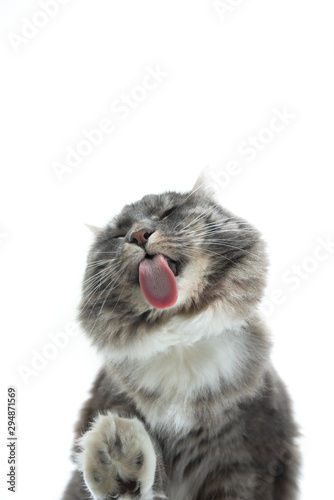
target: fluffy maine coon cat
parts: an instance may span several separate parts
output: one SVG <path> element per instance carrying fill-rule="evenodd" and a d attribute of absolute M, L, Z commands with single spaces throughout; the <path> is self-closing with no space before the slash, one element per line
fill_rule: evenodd
<path fill-rule="evenodd" d="M 160 499 L 184 500 L 296 500 L 299 455 L 295 442 L 298 431 L 291 415 L 290 402 L 284 386 L 270 362 L 270 342 L 266 328 L 259 317 L 257 308 L 264 289 L 267 263 L 264 244 L 258 232 L 247 222 L 236 217 L 213 201 L 202 183 L 188 193 L 167 192 L 161 195 L 150 195 L 128 206 L 103 229 L 98 232 L 88 258 L 80 310 L 81 324 L 94 344 L 104 355 L 105 363 L 93 386 L 91 397 L 83 407 L 77 429 L 75 456 L 77 467 L 62 500 Z"/>

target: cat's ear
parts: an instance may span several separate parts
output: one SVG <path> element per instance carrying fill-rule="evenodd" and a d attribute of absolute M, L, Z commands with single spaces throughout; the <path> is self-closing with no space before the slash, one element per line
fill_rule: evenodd
<path fill-rule="evenodd" d="M 212 169 L 209 165 L 203 169 L 199 175 L 195 184 L 191 191 L 192 192 L 201 192 L 215 201 L 218 202 L 220 201 L 220 190 L 219 185 L 215 182 L 215 178 L 212 174 Z"/>
<path fill-rule="evenodd" d="M 85 224 L 88 229 L 96 236 L 100 233 L 102 229 L 97 227 L 98 226 L 94 226 L 89 224 Z"/>

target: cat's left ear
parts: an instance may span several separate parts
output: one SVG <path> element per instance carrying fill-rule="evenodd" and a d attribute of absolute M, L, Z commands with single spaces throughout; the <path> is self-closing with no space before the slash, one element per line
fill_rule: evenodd
<path fill-rule="evenodd" d="M 96 236 L 100 233 L 102 229 L 97 227 L 98 226 L 88 225 L 90 224 L 85 224 L 88 229 Z"/>
<path fill-rule="evenodd" d="M 191 191 L 192 192 L 201 192 L 215 201 L 220 203 L 220 188 L 215 179 L 212 168 L 208 166 L 203 169 L 199 175 L 195 184 Z"/>

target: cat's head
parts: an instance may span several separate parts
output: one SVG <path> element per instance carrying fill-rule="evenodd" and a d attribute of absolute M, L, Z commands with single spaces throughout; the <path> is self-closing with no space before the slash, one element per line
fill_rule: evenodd
<path fill-rule="evenodd" d="M 257 230 L 245 221 L 233 215 L 213 200 L 211 194 L 200 184 L 189 193 L 168 192 L 158 195 L 148 195 L 133 204 L 127 206 L 102 229 L 98 231 L 90 252 L 83 285 L 83 295 L 80 307 L 80 320 L 86 331 L 99 347 L 115 353 L 139 352 L 146 349 L 148 354 L 152 345 L 152 353 L 160 350 L 158 338 L 163 338 L 164 348 L 182 341 L 182 330 L 178 334 L 177 341 L 171 330 L 176 328 L 182 329 L 181 324 L 201 323 L 199 318 L 208 317 L 222 325 L 244 320 L 253 312 L 263 293 L 267 263 L 263 242 Z M 203 336 L 210 335 L 210 322 L 206 319 L 202 327 Z M 187 338 L 189 343 L 192 334 L 188 331 Z"/>

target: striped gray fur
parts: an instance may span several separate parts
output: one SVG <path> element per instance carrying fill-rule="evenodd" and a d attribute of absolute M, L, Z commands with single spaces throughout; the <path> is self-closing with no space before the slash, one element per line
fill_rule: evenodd
<path fill-rule="evenodd" d="M 167 192 L 161 195 L 149 195 L 134 204 L 127 206 L 98 233 L 89 254 L 80 309 L 80 321 L 91 341 L 104 356 L 105 363 L 94 384 L 90 398 L 83 407 L 76 429 L 74 458 L 81 463 L 64 493 L 63 500 L 123 498 L 186 500 L 296 500 L 298 492 L 297 483 L 300 459 L 296 441 L 298 430 L 293 418 L 288 393 L 270 361 L 271 344 L 267 330 L 257 311 L 266 282 L 267 259 L 263 240 L 255 228 L 215 203 L 206 189 L 201 186 L 188 193 Z M 112 490 L 103 494 L 94 489 L 94 478 L 85 484 L 85 443 L 79 438 L 98 428 L 97 415 L 110 417 L 112 425 L 116 416 L 141 422 L 155 453 L 156 465 L 152 496 L 145 496 L 134 472 L 126 478 L 124 471 L 116 475 Z M 179 298 L 175 305 L 166 309 L 156 309 L 149 304 L 141 292 L 138 280 L 138 267 L 146 252 L 151 255 L 159 253 L 166 255 L 176 264 Z M 132 232 L 148 227 L 152 232 L 144 250 L 131 240 Z M 139 469 L 145 468 L 146 453 L 136 453 Z M 120 434 L 125 456 L 127 439 Z M 110 461 L 114 464 L 112 447 L 109 441 Z"/>

